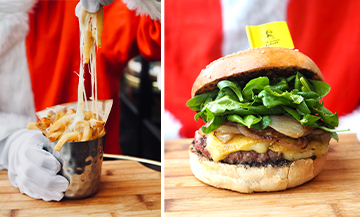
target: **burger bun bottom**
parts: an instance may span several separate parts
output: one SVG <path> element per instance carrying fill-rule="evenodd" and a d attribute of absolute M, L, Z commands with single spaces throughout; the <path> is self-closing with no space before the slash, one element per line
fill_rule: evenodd
<path fill-rule="evenodd" d="M 229 164 L 212 161 L 198 153 L 194 152 L 190 148 L 189 152 L 190 156 L 190 163 L 191 169 L 196 178 L 209 185 L 219 188 L 227 189 L 243 193 L 279 191 L 298 186 L 314 178 L 321 171 L 326 159 L 326 154 L 318 157 L 314 160 L 310 158 L 297 160 L 289 164 L 285 164 L 282 166 L 252 166 L 240 164 Z"/>

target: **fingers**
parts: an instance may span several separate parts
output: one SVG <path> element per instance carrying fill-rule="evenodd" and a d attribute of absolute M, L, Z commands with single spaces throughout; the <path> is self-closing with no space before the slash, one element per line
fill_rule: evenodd
<path fill-rule="evenodd" d="M 114 0 L 98 0 L 101 5 L 107 5 L 111 4 Z"/>
<path fill-rule="evenodd" d="M 85 10 L 91 13 L 94 13 L 98 11 L 100 6 L 100 2 L 99 4 L 98 0 L 80 0 L 81 5 L 83 6 Z"/>
<path fill-rule="evenodd" d="M 40 168 L 49 175 L 55 175 L 59 172 L 61 168 L 61 164 L 60 163 L 51 153 L 44 150 L 40 148 L 31 148 L 24 153 L 25 158 L 24 159 L 24 163 L 31 162 L 35 167 Z"/>
<path fill-rule="evenodd" d="M 33 189 L 37 189 L 27 185 L 27 182 L 30 180 L 39 186 L 39 187 L 47 189 L 51 191 L 62 192 L 66 191 L 66 188 L 67 190 L 69 184 L 68 180 L 64 177 L 60 175 L 49 175 L 46 170 L 45 172 L 42 168 L 37 167 L 33 164 L 30 163 L 30 166 L 28 166 L 24 167 L 24 170 L 22 174 L 19 174 L 20 180 L 20 182 L 30 189 L 35 190 Z"/>
<path fill-rule="evenodd" d="M 63 197 L 66 190 L 68 186 L 68 184 L 62 186 L 62 189 L 56 190 L 47 189 L 36 183 L 32 180 L 26 179 L 26 177 L 22 176 L 23 177 L 18 176 L 15 180 L 16 184 L 18 187 L 21 193 L 26 194 L 31 197 L 38 199 L 42 199 L 45 201 L 52 201 L 52 200 L 56 201 L 60 201 Z M 64 179 L 67 181 L 64 177 L 60 176 L 57 176 L 61 178 L 59 179 Z M 66 188 L 63 187 L 66 186 Z"/>

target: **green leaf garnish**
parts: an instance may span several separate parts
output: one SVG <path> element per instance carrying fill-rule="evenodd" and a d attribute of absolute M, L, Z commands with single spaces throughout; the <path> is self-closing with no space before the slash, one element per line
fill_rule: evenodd
<path fill-rule="evenodd" d="M 195 116 L 196 121 L 201 117 L 204 121 L 209 122 L 202 129 L 205 134 L 213 131 L 223 124 L 226 119 L 240 124 L 249 128 L 263 129 L 269 126 L 271 121 L 268 115 L 275 115 L 284 114 L 297 120 L 303 125 L 322 129 L 331 133 L 331 138 L 338 139 L 336 132 L 343 131 L 335 129 L 338 125 L 338 114 L 330 111 L 323 106 L 322 98 L 329 93 L 330 89 L 329 85 L 321 81 L 306 79 L 301 73 L 297 72 L 296 74 L 285 78 L 277 78 L 270 80 L 266 77 L 260 77 L 253 79 L 246 83 L 226 80 L 220 81 L 217 85 L 219 89 L 196 96 L 189 100 L 186 105 L 197 112 Z"/>

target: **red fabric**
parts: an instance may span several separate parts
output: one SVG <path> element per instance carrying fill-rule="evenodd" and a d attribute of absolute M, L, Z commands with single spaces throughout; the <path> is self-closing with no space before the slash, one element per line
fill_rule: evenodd
<path fill-rule="evenodd" d="M 199 73 L 204 67 L 217 58 L 221 57 L 222 29 L 222 22 L 220 1 L 194 1 L 186 0 L 184 1 L 167 1 L 165 5 L 165 36 L 172 36 L 170 37 L 165 37 L 165 80 L 165 109 L 171 111 L 174 116 L 182 122 L 183 126 L 180 131 L 181 137 L 193 137 L 195 130 L 199 129 L 203 124 L 203 122 L 196 123 L 194 119 L 195 112 L 189 109 L 185 104 L 191 97 L 191 91 L 192 85 Z M 181 65 L 181 61 L 188 64 Z"/>
<path fill-rule="evenodd" d="M 290 0 L 288 7 L 288 17 L 287 15 L 288 24 L 294 43 L 295 47 L 308 56 L 316 63 L 322 72 L 326 82 L 331 85 L 331 91 L 324 99 L 325 105 L 330 111 L 337 112 L 340 116 L 351 112 L 359 105 L 360 99 L 360 89 L 358 86 L 360 82 L 360 68 L 359 59 L 360 37 L 360 1 L 356 0 L 342 2 L 336 1 L 328 1 L 316 0 L 309 1 L 297 0 Z"/>
<path fill-rule="evenodd" d="M 75 15 L 75 7 L 79 0 L 57 1 L 47 1 L 43 0 L 38 2 L 30 16 L 30 30 L 26 41 L 28 62 L 34 97 L 36 111 L 58 104 L 77 101 L 77 94 L 78 76 L 73 72 L 79 72 L 80 62 L 79 40 L 80 42 L 78 19 Z M 114 99 L 114 104 L 106 125 L 107 137 L 104 153 L 121 154 L 119 143 L 119 121 L 120 117 L 119 82 L 124 67 L 131 58 L 141 53 L 149 59 L 161 59 L 160 40 L 160 23 L 151 21 L 148 17 L 138 17 L 134 11 L 129 11 L 121 1 L 115 1 L 110 5 L 104 7 L 104 20 L 102 40 L 102 47 L 98 49 L 97 63 L 98 83 L 98 99 Z M 85 74 L 85 85 L 87 96 L 91 96 L 91 82 L 90 73 Z"/>

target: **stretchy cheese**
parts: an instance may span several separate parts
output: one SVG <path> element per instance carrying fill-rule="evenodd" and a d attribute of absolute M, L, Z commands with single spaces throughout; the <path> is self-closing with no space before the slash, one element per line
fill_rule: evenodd
<path fill-rule="evenodd" d="M 89 68 L 91 76 L 91 88 L 92 94 L 90 98 L 92 101 L 92 105 L 91 109 L 92 113 L 96 114 L 96 120 L 98 120 L 98 113 L 97 100 L 98 102 L 97 93 L 97 84 L 96 61 L 96 46 L 101 46 L 101 36 L 103 21 L 103 8 L 102 5 L 97 13 L 91 13 L 87 12 L 83 7 L 79 14 L 80 40 L 80 69 L 79 73 L 78 96 L 78 103 L 77 107 L 76 114 L 73 114 L 74 121 L 65 131 L 74 131 L 76 126 L 79 122 L 84 121 L 85 116 L 84 113 L 84 104 L 87 106 L 86 100 L 87 102 L 86 93 L 84 87 L 84 64 L 90 64 Z M 86 110 L 90 110 L 87 107 Z"/>

